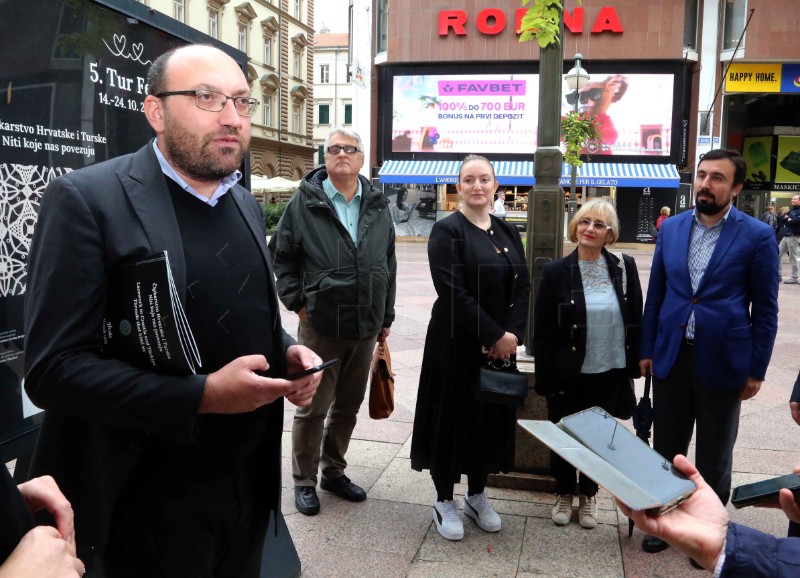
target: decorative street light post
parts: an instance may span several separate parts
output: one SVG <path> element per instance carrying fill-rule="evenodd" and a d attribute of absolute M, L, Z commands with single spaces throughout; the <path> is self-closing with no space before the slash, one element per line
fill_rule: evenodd
<path fill-rule="evenodd" d="M 580 89 L 584 87 L 589 80 L 589 75 L 587 71 L 581 67 L 582 55 L 579 53 L 574 55 L 574 61 L 575 65 L 564 77 L 569 87 L 574 93 L 569 95 L 568 101 L 573 99 L 574 111 L 579 112 Z M 570 192 L 568 204 L 568 222 L 572 217 L 576 210 L 576 203 L 577 199 L 576 192 L 576 187 L 577 167 L 572 164 L 571 171 Z"/>

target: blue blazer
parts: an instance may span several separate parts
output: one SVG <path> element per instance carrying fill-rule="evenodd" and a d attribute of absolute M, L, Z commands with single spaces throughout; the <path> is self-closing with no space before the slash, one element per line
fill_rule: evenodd
<path fill-rule="evenodd" d="M 687 211 L 664 221 L 656 244 L 642 323 L 641 359 L 653 359 L 653 374 L 663 380 L 671 371 L 685 334 L 686 324 L 692 310 L 695 315 L 695 349 L 698 373 L 704 385 L 711 389 L 742 389 L 748 376 L 763 380 L 770 360 L 777 329 L 779 261 L 773 230 L 767 225 L 732 207 L 696 292 L 692 291 L 688 262 L 689 243 L 694 211 Z"/>
<path fill-rule="evenodd" d="M 727 532 L 727 539 L 725 547 L 726 558 L 719 578 L 762 578 L 800 576 L 800 538 L 777 538 L 748 527 L 730 523 Z"/>

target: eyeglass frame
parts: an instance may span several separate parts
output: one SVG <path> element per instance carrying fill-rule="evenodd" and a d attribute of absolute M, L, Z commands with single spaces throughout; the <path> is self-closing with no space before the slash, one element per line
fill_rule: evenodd
<path fill-rule="evenodd" d="M 590 100 L 597 102 L 605 88 L 595 87 L 588 90 L 578 92 L 577 98 L 580 104 L 585 104 Z M 575 105 L 576 91 L 568 93 L 565 97 L 569 105 Z M 593 92 L 596 96 L 592 97 Z"/>
<path fill-rule="evenodd" d="M 219 91 L 208 89 L 194 89 L 196 90 L 167 91 L 152 95 L 158 98 L 164 98 L 168 96 L 181 95 L 194 96 L 194 99 L 196 107 L 207 112 L 220 112 L 224 110 L 228 100 L 232 100 L 236 111 L 239 116 L 247 118 L 254 116 L 260 103 L 257 99 L 251 97 L 239 96 L 229 96 Z M 197 96 L 202 93 L 216 94 L 225 97 L 225 102 L 220 109 L 214 110 L 203 108 L 199 103 Z M 236 101 L 241 99 L 246 102 L 248 106 L 249 114 L 242 114 L 237 108 Z"/>
<path fill-rule="evenodd" d="M 596 231 L 600 231 L 604 230 L 606 231 L 610 231 L 614 228 L 611 225 L 604 223 L 593 221 L 587 218 L 582 218 L 577 221 L 576 225 L 581 225 L 589 227 Z"/>
<path fill-rule="evenodd" d="M 357 153 L 358 152 L 362 152 L 357 146 L 353 145 L 331 145 L 326 149 L 326 154 L 330 154 L 334 156 L 338 155 L 338 154 L 343 151 L 348 155 Z M 351 151 L 347 151 L 348 148 L 354 149 Z M 335 152 L 330 149 L 337 148 Z"/>

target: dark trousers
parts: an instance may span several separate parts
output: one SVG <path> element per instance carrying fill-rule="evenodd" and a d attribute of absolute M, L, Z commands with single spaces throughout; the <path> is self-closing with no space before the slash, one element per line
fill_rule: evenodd
<path fill-rule="evenodd" d="M 144 576 L 171 578 L 182 576 L 196 578 L 259 578 L 262 552 L 268 521 L 268 513 L 254 503 L 252 490 L 248 490 L 243 483 L 221 482 L 207 485 L 195 484 L 166 484 L 160 492 L 151 485 L 142 491 L 127 487 L 115 509 L 104 564 L 107 578 L 140 578 Z"/>
<path fill-rule="evenodd" d="M 445 476 L 440 479 L 431 475 L 437 492 L 437 501 L 453 500 L 454 488 L 454 484 L 448 476 Z M 468 473 L 468 495 L 473 496 L 483 492 L 488 478 L 488 473 Z"/>
<path fill-rule="evenodd" d="M 654 430 L 654 449 L 672 462 L 676 454 L 687 454 L 692 436 L 693 428 L 696 428 L 696 451 L 695 464 L 701 474 L 723 503 L 727 504 L 730 495 L 733 448 L 737 437 L 741 402 L 739 398 L 740 389 L 726 390 L 709 390 L 702 385 L 695 368 L 694 346 L 683 342 L 672 371 L 665 379 L 653 378 Z M 713 363 L 713 360 L 701 360 L 702 363 Z"/>
<path fill-rule="evenodd" d="M 578 383 L 564 387 L 565 394 L 556 394 L 547 398 L 548 418 L 551 422 L 556 423 L 565 416 L 596 406 L 600 407 L 613 414 L 622 385 L 627 386 L 628 381 L 625 369 L 614 369 L 600 374 L 581 374 Z M 582 473 L 578 474 L 577 469 L 551 450 L 550 455 L 551 472 L 556 480 L 556 494 L 574 494 L 577 474 L 579 493 L 589 497 L 596 496 L 599 485 Z"/>

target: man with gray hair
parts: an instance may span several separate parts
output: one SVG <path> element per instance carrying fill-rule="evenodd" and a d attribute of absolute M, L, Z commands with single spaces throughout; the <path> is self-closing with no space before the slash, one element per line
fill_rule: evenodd
<path fill-rule="evenodd" d="M 279 295 L 285 306 L 299 315 L 298 341 L 312 348 L 326 361 L 337 357 L 341 362 L 327 370 L 310 405 L 296 408 L 292 432 L 295 503 L 299 512 L 314 516 L 321 509 L 316 490 L 318 470 L 321 466 L 321 488 L 353 502 L 366 500 L 366 492 L 345 475 L 346 461 L 345 456 L 365 392 L 375 343 L 388 337 L 393 320 L 396 283 L 395 235 L 387 198 L 358 172 L 364 164 L 363 145 L 358 133 L 337 127 L 327 137 L 324 145 L 326 165 L 314 170 L 304 177 L 285 211 L 269 244 L 273 256 Z"/>

